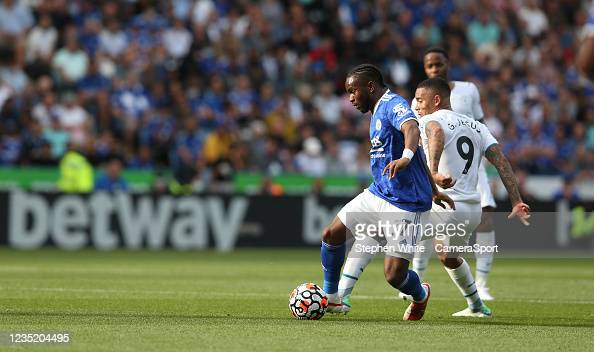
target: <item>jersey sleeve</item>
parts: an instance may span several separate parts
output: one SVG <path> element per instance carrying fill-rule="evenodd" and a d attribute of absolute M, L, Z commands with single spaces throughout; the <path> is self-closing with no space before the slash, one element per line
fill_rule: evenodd
<path fill-rule="evenodd" d="M 437 122 L 446 135 L 447 135 L 447 131 L 444 127 L 442 122 L 439 118 L 434 116 L 430 114 L 419 119 L 420 141 L 421 145 L 423 146 L 425 150 L 428 150 L 428 143 L 429 141 L 426 133 L 426 129 L 427 125 L 431 122 Z"/>
<path fill-rule="evenodd" d="M 388 116 L 389 116 L 390 122 L 399 132 L 403 123 L 409 120 L 413 120 L 418 121 L 410 106 L 403 98 L 395 99 Z"/>
<path fill-rule="evenodd" d="M 496 144 L 498 143 L 494 136 L 491 133 L 488 129 L 486 125 L 479 122 L 480 126 L 481 146 L 481 151 L 482 155 L 484 155 L 486 151 L 491 145 Z"/>
<path fill-rule="evenodd" d="M 480 95 L 479 91 L 477 87 L 474 83 L 471 83 L 472 87 L 472 110 L 473 116 L 475 120 L 479 121 L 484 118 L 484 113 L 482 109 L 480 99 Z"/>
<path fill-rule="evenodd" d="M 425 149 L 427 149 L 428 145 L 428 139 L 426 134 L 426 130 L 425 128 L 427 123 L 426 118 L 422 118 L 418 119 L 419 123 L 420 137 L 420 145 Z"/>
<path fill-rule="evenodd" d="M 416 110 L 417 102 L 415 98 L 413 96 L 413 98 L 410 105 L 411 109 L 418 120 L 420 117 Z"/>

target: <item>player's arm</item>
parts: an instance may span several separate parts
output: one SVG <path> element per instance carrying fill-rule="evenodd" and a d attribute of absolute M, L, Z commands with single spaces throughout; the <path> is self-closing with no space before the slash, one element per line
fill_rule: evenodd
<path fill-rule="evenodd" d="M 390 179 L 394 177 L 398 171 L 407 167 L 414 155 L 419 144 L 420 136 L 420 131 L 416 119 L 409 119 L 400 124 L 400 131 L 403 132 L 405 145 L 402 157 L 396 160 L 391 161 L 383 170 L 382 175 L 388 172 L 388 176 Z"/>
<path fill-rule="evenodd" d="M 510 198 L 512 205 L 512 211 L 508 218 L 517 217 L 525 225 L 529 225 L 528 219 L 530 216 L 530 209 L 528 205 L 524 203 L 521 197 L 517 180 L 513 172 L 511 165 L 503 153 L 498 143 L 493 143 L 485 150 L 485 157 L 495 166 L 506 189 Z"/>
<path fill-rule="evenodd" d="M 472 112 L 473 116 L 472 117 L 476 120 L 480 122 L 483 122 L 484 116 L 484 111 L 482 107 L 480 93 L 478 88 L 475 83 L 471 83 L 474 89 L 473 90 L 473 101 Z"/>
<path fill-rule="evenodd" d="M 445 146 L 445 134 L 439 122 L 435 121 L 429 121 L 425 126 L 425 131 L 428 141 L 428 150 L 429 168 L 430 174 L 436 184 L 445 189 L 452 187 L 456 183 L 450 175 L 441 174 L 438 169 L 441 156 Z"/>
<path fill-rule="evenodd" d="M 429 181 L 432 189 L 432 194 L 433 202 L 438 205 L 445 209 L 447 207 L 441 202 L 446 202 L 450 207 L 452 209 L 456 209 L 454 201 L 446 194 L 439 191 L 437 187 L 429 169 L 428 164 L 425 158 L 425 154 L 422 149 L 419 151 L 419 155 L 422 159 L 422 164 L 423 164 Z"/>

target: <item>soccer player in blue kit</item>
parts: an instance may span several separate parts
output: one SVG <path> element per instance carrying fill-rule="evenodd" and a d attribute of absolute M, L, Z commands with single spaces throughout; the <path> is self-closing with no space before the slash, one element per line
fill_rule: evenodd
<path fill-rule="evenodd" d="M 328 295 L 330 313 L 335 308 L 339 309 L 342 305 L 337 291 L 345 255 L 347 230 L 353 234 L 357 232 L 369 236 L 374 235 L 361 230 L 361 225 L 375 225 L 382 221 L 403 224 L 418 225 L 426 221 L 432 205 L 432 198 L 438 205 L 443 201 L 453 206 L 453 201 L 445 194 L 438 192 L 433 181 L 428 175 L 423 153 L 419 146 L 420 132 L 417 120 L 407 101 L 387 88 L 379 68 L 369 64 L 363 64 L 352 69 L 346 77 L 345 87 L 352 105 L 363 113 L 372 112 L 370 124 L 370 139 L 371 143 L 370 158 L 373 181 L 370 186 L 343 207 L 322 234 L 321 257 L 324 274 L 324 289 Z M 404 320 L 419 320 L 423 317 L 430 295 L 430 284 L 421 283 L 417 274 L 408 268 L 414 253 L 416 242 L 420 237 L 418 226 L 402 226 L 393 233 L 384 233 L 386 244 L 384 267 L 385 278 L 390 285 L 413 298 L 403 317 Z"/>

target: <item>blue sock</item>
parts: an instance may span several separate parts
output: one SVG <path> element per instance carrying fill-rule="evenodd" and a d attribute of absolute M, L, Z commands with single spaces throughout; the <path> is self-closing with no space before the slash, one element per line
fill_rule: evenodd
<path fill-rule="evenodd" d="M 416 302 L 420 302 L 424 300 L 426 296 L 426 291 L 422 286 L 419 278 L 416 272 L 412 270 L 408 270 L 408 274 L 404 281 L 402 282 L 398 288 L 402 293 L 412 296 Z"/>
<path fill-rule="evenodd" d="M 330 245 L 322 241 L 321 250 L 321 260 L 324 273 L 324 283 L 323 288 L 326 293 L 331 294 L 337 293 L 338 289 L 338 285 L 340 278 L 340 272 L 345 259 L 345 243 L 338 245 Z"/>

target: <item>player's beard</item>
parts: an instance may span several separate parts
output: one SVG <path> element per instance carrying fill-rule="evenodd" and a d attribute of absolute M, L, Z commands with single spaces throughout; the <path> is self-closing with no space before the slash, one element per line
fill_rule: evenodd
<path fill-rule="evenodd" d="M 369 95 L 362 97 L 362 99 L 358 105 L 361 112 L 363 113 L 367 113 L 367 112 L 372 110 L 371 101 L 371 99 Z"/>

